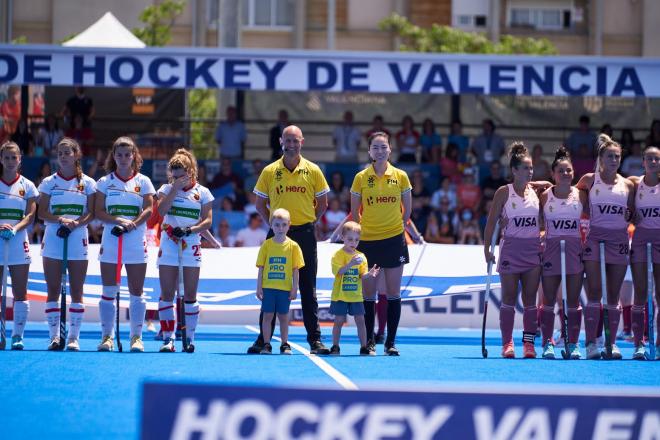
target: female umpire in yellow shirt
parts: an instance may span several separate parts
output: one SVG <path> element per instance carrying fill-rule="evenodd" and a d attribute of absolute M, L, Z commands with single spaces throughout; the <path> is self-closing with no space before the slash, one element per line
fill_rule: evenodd
<path fill-rule="evenodd" d="M 387 320 L 387 337 L 385 343 L 385 354 L 396 356 L 400 354 L 395 346 L 395 339 L 401 313 L 401 304 L 400 289 L 403 270 L 403 265 L 409 262 L 408 251 L 404 236 L 404 226 L 410 218 L 412 201 L 411 192 L 412 188 L 406 172 L 391 165 L 388 161 L 391 153 L 389 135 L 383 132 L 375 132 L 369 138 L 369 154 L 373 164 L 356 175 L 351 188 L 351 216 L 362 225 L 362 238 L 357 249 L 364 253 L 370 266 L 375 264 L 382 269 L 378 277 L 365 279 L 363 283 L 364 289 L 365 321 L 367 333 L 368 349 L 375 355 L 374 330 L 376 292 L 379 277 L 384 277 L 388 301 Z"/>

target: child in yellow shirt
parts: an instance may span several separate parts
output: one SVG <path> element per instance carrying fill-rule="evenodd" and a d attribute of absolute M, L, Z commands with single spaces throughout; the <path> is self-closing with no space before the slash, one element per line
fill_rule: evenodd
<path fill-rule="evenodd" d="M 280 335 L 281 339 L 280 354 L 291 354 L 291 348 L 288 342 L 288 317 L 290 302 L 296 299 L 299 282 L 299 269 L 304 267 L 304 260 L 300 246 L 286 235 L 290 226 L 290 213 L 285 209 L 279 208 L 272 213 L 271 226 L 274 236 L 263 243 L 260 248 L 257 259 L 258 275 L 256 297 L 263 302 L 261 309 L 263 313 L 262 325 L 264 340 L 264 346 L 260 354 L 272 354 L 271 340 L 272 334 L 271 323 L 276 312 L 280 325 Z"/>
<path fill-rule="evenodd" d="M 364 317 L 365 312 L 362 293 L 362 278 L 367 276 L 376 277 L 381 269 L 375 265 L 369 271 L 367 260 L 364 254 L 356 250 L 360 240 L 361 227 L 357 222 L 349 221 L 342 226 L 342 235 L 344 246 L 333 255 L 332 262 L 332 271 L 335 276 L 331 298 L 330 313 L 335 315 L 334 325 L 332 334 L 333 344 L 330 350 L 330 355 L 340 355 L 339 341 L 342 327 L 346 321 L 348 313 L 354 317 L 361 346 L 359 355 L 375 355 L 375 351 L 371 350 L 367 347 L 365 322 Z"/>

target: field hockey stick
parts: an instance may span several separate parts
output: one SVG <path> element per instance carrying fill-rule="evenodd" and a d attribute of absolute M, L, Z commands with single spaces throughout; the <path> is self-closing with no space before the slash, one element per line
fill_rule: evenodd
<path fill-rule="evenodd" d="M 123 247 L 123 233 L 118 238 L 117 264 L 116 265 L 116 285 L 117 289 L 116 294 L 115 332 L 116 334 L 116 339 L 119 353 L 123 351 L 122 344 L 120 338 L 120 300 L 121 278 L 122 261 Z"/>
<path fill-rule="evenodd" d="M 0 311 L 0 350 L 4 350 L 6 346 L 6 321 L 7 299 L 7 282 L 9 266 L 8 264 L 9 254 L 9 244 L 8 240 L 4 240 L 4 258 L 3 263 L 2 286 L 2 295 Z"/>
<path fill-rule="evenodd" d="M 564 343 L 564 348 L 561 353 L 563 358 L 567 360 L 570 359 L 570 354 L 568 348 L 568 330 L 567 297 L 566 263 L 566 259 L 565 240 L 560 240 L 560 253 L 561 275 L 562 308 L 562 329 L 565 336 Z"/>
<path fill-rule="evenodd" d="M 194 346 L 188 342 L 187 334 L 185 310 L 184 291 L 183 268 L 183 239 L 180 237 L 178 244 L 178 292 L 177 294 L 180 306 L 177 309 L 177 315 L 179 320 L 179 324 L 181 332 L 182 344 L 182 350 L 191 354 L 194 350 Z"/>
<path fill-rule="evenodd" d="M 481 345 L 482 351 L 482 358 L 488 358 L 488 352 L 486 348 L 485 335 L 489 297 L 491 288 L 491 284 L 493 261 L 492 259 L 489 259 L 487 266 L 487 276 L 485 293 L 484 300 L 484 309 L 482 323 Z M 490 248 L 490 254 L 493 255 L 494 251 L 495 244 L 497 240 L 499 232 L 499 223 L 496 223 L 491 239 Z"/>
<path fill-rule="evenodd" d="M 652 244 L 647 242 L 647 271 L 648 311 L 647 315 L 648 321 L 648 333 L 649 351 L 647 359 L 650 360 L 654 360 L 656 355 L 656 350 L 654 338 L 655 338 L 654 327 L 654 296 L 655 290 L 653 274 L 652 249 Z"/>
<path fill-rule="evenodd" d="M 603 321 L 605 340 L 605 359 L 612 359 L 612 344 L 609 323 L 609 315 L 607 305 L 607 292 L 606 273 L 605 250 L 605 245 L 604 241 L 599 241 L 600 259 L 601 283 L 602 292 L 603 310 Z"/>
<path fill-rule="evenodd" d="M 64 350 L 67 336 L 66 320 L 67 292 L 68 247 L 68 236 L 63 239 L 63 255 L 61 277 L 60 302 L 60 342 L 58 348 L 59 351 Z"/>

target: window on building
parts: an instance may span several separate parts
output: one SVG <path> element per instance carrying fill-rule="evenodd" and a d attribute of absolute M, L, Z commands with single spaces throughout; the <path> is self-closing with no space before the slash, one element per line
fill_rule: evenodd
<path fill-rule="evenodd" d="M 242 0 L 241 6 L 242 12 L 242 23 L 244 27 L 265 28 L 288 28 L 293 25 L 294 7 L 295 0 Z"/>
<path fill-rule="evenodd" d="M 487 20 L 485 15 L 478 15 L 474 16 L 474 23 L 475 27 L 486 27 L 487 23 Z"/>
<path fill-rule="evenodd" d="M 485 15 L 455 15 L 454 26 L 457 27 L 465 28 L 482 27 L 486 27 L 487 19 Z"/>
<path fill-rule="evenodd" d="M 531 8 L 518 7 L 510 9 L 509 18 L 509 26 L 514 27 L 527 27 L 542 30 L 559 30 L 571 27 L 571 11 L 562 9 L 549 9 Z"/>

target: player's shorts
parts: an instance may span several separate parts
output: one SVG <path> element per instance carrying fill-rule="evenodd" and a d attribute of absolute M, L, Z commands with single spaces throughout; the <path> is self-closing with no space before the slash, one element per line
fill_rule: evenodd
<path fill-rule="evenodd" d="M 634 233 L 630 253 L 630 259 L 631 263 L 647 263 L 647 254 L 646 243 L 652 243 L 652 262 L 655 264 L 660 264 L 660 230 L 656 229 L 650 229 L 637 227 Z"/>
<path fill-rule="evenodd" d="M 31 259 L 30 248 L 27 236 L 27 232 L 24 228 L 8 241 L 8 261 L 7 263 L 9 266 L 26 264 L 31 264 Z M 6 240 L 0 239 L 0 246 L 4 249 L 5 241 Z M 0 256 L 3 255 L 4 250 L 0 250 Z"/>
<path fill-rule="evenodd" d="M 392 237 L 380 240 L 360 241 L 357 250 L 361 252 L 366 256 L 369 267 L 373 267 L 374 264 L 381 268 L 395 268 L 405 264 L 409 263 L 409 256 L 408 249 L 403 233 Z"/>
<path fill-rule="evenodd" d="M 265 313 L 271 313 L 284 314 L 289 312 L 290 304 L 289 294 L 290 292 L 282 290 L 269 288 L 263 288 L 263 297 L 261 311 Z"/>
<path fill-rule="evenodd" d="M 565 239 L 565 262 L 567 275 L 578 274 L 583 273 L 582 252 L 583 248 L 579 237 L 554 237 L 545 240 L 545 246 L 541 256 L 542 264 L 542 276 L 552 276 L 561 275 L 561 254 L 560 241 Z"/>
<path fill-rule="evenodd" d="M 75 228 L 68 237 L 67 254 L 67 260 L 88 260 L 88 231 L 86 226 Z M 41 247 L 41 255 L 44 257 L 59 260 L 63 260 L 63 254 L 64 240 L 56 235 L 57 229 L 61 226 L 58 224 L 47 224 L 45 229 L 44 238 Z"/>
<path fill-rule="evenodd" d="M 628 234 L 626 229 L 619 231 L 595 227 L 591 226 L 584 246 L 583 255 L 583 261 L 600 261 L 600 242 L 604 240 L 605 248 L 605 263 L 610 264 L 628 265 L 629 260 L 629 243 Z"/>
<path fill-rule="evenodd" d="M 122 264 L 143 264 L 147 262 L 148 257 L 144 230 L 138 229 L 122 234 Z M 110 233 L 112 226 L 107 224 L 104 228 L 99 256 L 99 262 L 117 264 L 118 247 L 119 239 Z"/>
<path fill-rule="evenodd" d="M 501 274 L 517 274 L 524 273 L 536 267 L 539 267 L 541 262 L 541 243 L 539 238 L 522 238 L 504 237 L 500 243 L 497 271 Z"/>
<path fill-rule="evenodd" d="M 331 301 L 329 312 L 334 315 L 338 315 L 343 316 L 348 314 L 352 316 L 361 315 L 365 315 L 365 308 L 363 302 L 355 302 L 335 301 Z"/>
<path fill-rule="evenodd" d="M 177 267 L 179 265 L 178 250 L 178 244 L 176 243 L 164 233 L 162 233 L 157 263 L 158 265 L 173 266 Z M 201 246 L 199 242 L 189 243 L 184 236 L 183 240 L 182 265 L 184 267 L 200 267 L 202 259 L 201 254 Z M 196 237 L 199 241 L 199 236 Z"/>

